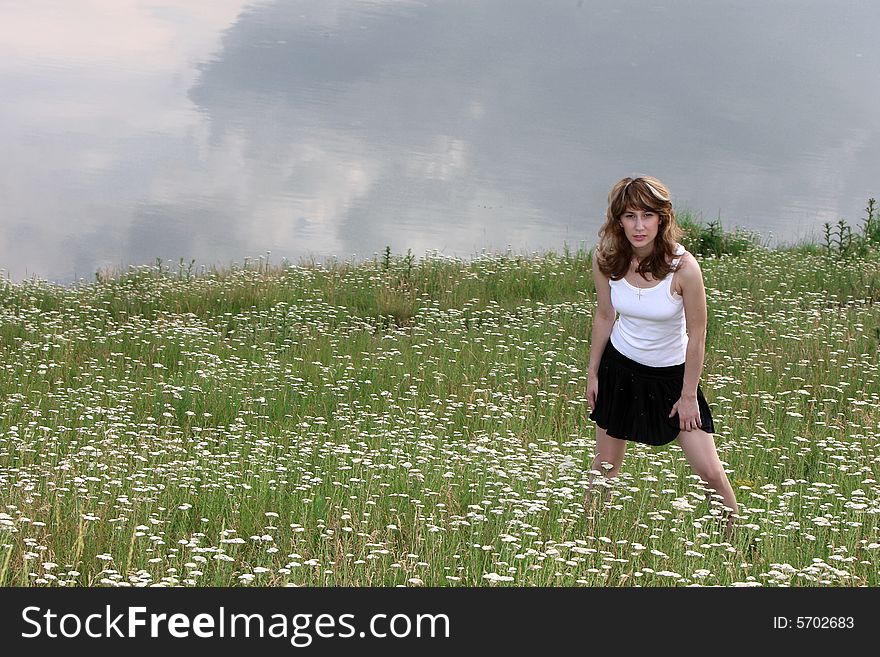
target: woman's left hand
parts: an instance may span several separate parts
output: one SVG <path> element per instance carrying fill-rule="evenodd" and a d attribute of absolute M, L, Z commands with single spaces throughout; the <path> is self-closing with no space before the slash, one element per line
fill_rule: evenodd
<path fill-rule="evenodd" d="M 689 431 L 702 427 L 698 403 L 696 397 L 691 398 L 687 397 L 680 397 L 673 407 L 669 415 L 670 419 L 678 412 L 680 428 L 683 431 Z"/>

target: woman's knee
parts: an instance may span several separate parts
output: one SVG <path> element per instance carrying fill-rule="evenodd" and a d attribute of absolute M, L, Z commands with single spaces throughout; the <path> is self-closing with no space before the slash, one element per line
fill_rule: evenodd
<path fill-rule="evenodd" d="M 727 480 L 723 465 L 718 456 L 712 435 L 701 431 L 679 433 L 679 441 L 691 466 L 693 472 L 712 487 L 717 489 Z"/>
<path fill-rule="evenodd" d="M 594 460 L 591 470 L 597 472 L 604 476 L 609 477 L 615 476 L 619 473 L 622 463 L 623 462 L 617 462 L 601 457 L 597 455 Z"/>
<path fill-rule="evenodd" d="M 695 469 L 695 473 L 707 484 L 718 491 L 726 479 L 726 475 L 723 466 L 720 462 L 712 463 L 702 464 Z"/>
<path fill-rule="evenodd" d="M 613 476 L 617 474 L 621 467 L 624 459 L 626 447 L 626 442 L 608 435 L 605 430 L 597 426 L 596 439 L 596 448 L 592 468 L 606 476 Z"/>
<path fill-rule="evenodd" d="M 592 466 L 592 470 L 597 471 L 606 476 L 614 476 L 618 473 L 622 465 L 625 451 L 621 450 L 616 450 L 612 451 L 599 451 L 595 454 Z"/>

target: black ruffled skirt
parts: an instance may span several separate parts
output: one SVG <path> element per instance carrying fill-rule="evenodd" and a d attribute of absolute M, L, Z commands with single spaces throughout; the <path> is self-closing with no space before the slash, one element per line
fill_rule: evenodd
<path fill-rule="evenodd" d="M 679 415 L 668 416 L 674 404 L 680 398 L 684 374 L 684 363 L 666 367 L 650 367 L 628 358 L 615 349 L 609 338 L 601 359 L 598 371 L 598 391 L 595 407 L 589 418 L 613 437 L 653 445 L 664 445 L 674 440 L 680 432 Z M 698 385 L 697 398 L 703 431 L 714 433 L 714 425 L 709 407 Z"/>

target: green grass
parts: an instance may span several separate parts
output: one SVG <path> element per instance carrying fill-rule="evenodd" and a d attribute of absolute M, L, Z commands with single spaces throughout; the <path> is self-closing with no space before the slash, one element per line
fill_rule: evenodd
<path fill-rule="evenodd" d="M 372 262 L 272 267 L 262 264 L 195 274 L 156 267 L 103 274 L 95 283 L 67 289 L 38 282 L 0 285 L 0 585 L 524 585 L 878 585 L 880 380 L 878 287 L 880 264 L 875 252 L 843 258 L 823 248 L 767 249 L 744 237 L 726 238 L 716 232 L 701 241 L 710 319 L 703 387 L 716 418 L 716 443 L 738 496 L 742 517 L 730 541 L 724 537 L 718 502 L 708 503 L 678 447 L 630 446 L 622 473 L 607 502 L 583 508 L 595 433 L 584 398 L 591 320 L 595 300 L 588 252 L 486 255 L 467 260 L 387 256 Z"/>

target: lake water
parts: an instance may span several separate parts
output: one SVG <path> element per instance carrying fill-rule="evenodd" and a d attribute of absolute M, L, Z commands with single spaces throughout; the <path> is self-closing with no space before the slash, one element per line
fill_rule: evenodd
<path fill-rule="evenodd" d="M 94 279 L 97 269 L 196 259 L 196 268 L 268 257 L 273 264 L 308 257 L 368 258 L 390 246 L 395 253 L 435 251 L 464 259 L 485 250 L 524 252 L 594 245 L 611 185 L 624 175 L 649 173 L 668 183 L 678 208 L 760 232 L 772 244 L 820 237 L 823 222 L 844 218 L 857 226 L 868 198 L 880 195 L 880 2 L 743 1 L 739 2 L 438 0 L 421 2 L 368 0 L 186 1 L 172 0 L 3 0 L 0 4 L 0 270 L 13 281 L 35 276 L 65 284 Z"/>

